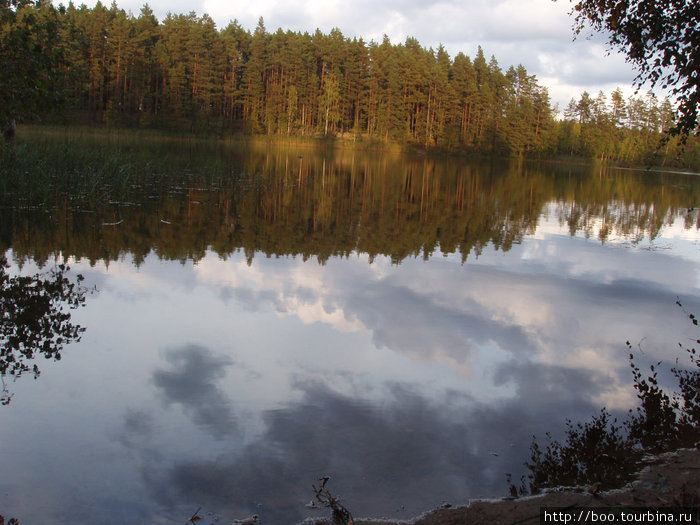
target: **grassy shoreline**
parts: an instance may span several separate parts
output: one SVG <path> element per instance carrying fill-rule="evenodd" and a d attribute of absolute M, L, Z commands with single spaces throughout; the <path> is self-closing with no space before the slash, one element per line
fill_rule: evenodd
<path fill-rule="evenodd" d="M 402 144 L 368 139 L 360 135 L 346 134 L 342 136 L 295 136 L 234 133 L 198 135 L 193 133 L 144 128 L 126 128 L 84 124 L 75 125 L 30 123 L 18 127 L 16 143 L 20 144 L 44 138 L 61 138 L 67 140 L 87 140 L 102 141 L 108 144 L 127 144 L 131 141 L 143 143 L 163 143 L 198 145 L 254 148 L 260 150 L 270 147 L 333 152 L 351 151 L 399 155 L 414 155 L 435 158 L 453 157 L 480 160 L 500 160 L 507 159 L 515 161 L 578 164 L 584 166 L 596 166 L 674 174 L 700 175 L 700 164 L 684 167 L 654 163 L 654 159 L 644 164 L 614 160 L 557 154 L 550 156 L 504 156 L 500 154 L 487 154 L 465 150 L 446 150 L 438 148 L 428 148 L 420 144 Z"/>

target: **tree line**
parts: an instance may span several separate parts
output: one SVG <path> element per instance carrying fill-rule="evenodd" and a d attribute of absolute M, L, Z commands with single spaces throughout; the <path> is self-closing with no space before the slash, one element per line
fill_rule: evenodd
<path fill-rule="evenodd" d="M 414 38 L 396 46 L 386 38 L 380 43 L 345 37 L 337 28 L 328 33 L 268 32 L 261 17 L 252 34 L 234 21 L 220 31 L 208 15 L 168 14 L 160 24 L 147 4 L 136 17 L 113 4 L 108 8 L 99 2 L 92 8 L 70 4 L 57 10 L 59 30 L 56 44 L 66 60 L 56 78 L 72 115 L 81 114 L 87 120 L 116 125 L 167 128 L 200 132 L 219 132 L 226 129 L 256 133 L 310 136 L 343 136 L 450 148 L 471 147 L 484 151 L 512 151 L 516 153 L 544 150 L 546 135 L 554 120 L 547 91 L 521 65 L 503 72 L 494 56 L 488 60 L 480 48 L 474 60 L 461 53 L 452 60 L 442 46 L 437 51 L 423 48 Z M 24 9 L 50 9 L 29 3 Z"/>
<path fill-rule="evenodd" d="M 346 37 L 337 28 L 326 34 L 267 30 L 261 17 L 253 33 L 234 21 L 220 31 L 209 15 L 168 14 L 161 23 L 146 4 L 137 16 L 120 9 L 114 1 L 109 8 L 99 2 L 92 8 L 71 4 L 56 8 L 46 1 L 0 0 L 2 29 L 1 57 L 4 71 L 11 71 L 3 85 L 13 100 L 6 113 L 28 104 L 34 107 L 34 116 L 46 119 L 46 111 L 60 98 L 70 121 L 215 134 L 234 132 L 289 136 L 332 137 L 493 154 L 546 156 L 570 154 L 641 161 L 656 148 L 660 134 L 673 125 L 673 109 L 666 99 L 654 112 L 655 117 L 637 116 L 650 101 L 644 96 L 621 105 L 616 91 L 610 104 L 586 94 L 559 122 L 546 88 L 520 64 L 503 70 L 494 56 L 488 59 L 480 47 L 473 59 L 460 52 L 452 59 L 443 47 L 426 49 L 414 38 L 393 45 L 386 36 L 381 43 Z M 40 89 L 38 99 L 49 104 L 30 104 L 24 94 L 30 86 Z M 45 50 L 40 61 L 31 50 L 39 47 Z M 666 157 L 677 158 L 674 149 Z M 625 151 L 615 149 L 625 142 Z"/>
<path fill-rule="evenodd" d="M 700 150 L 697 138 L 693 136 L 685 137 L 672 134 L 675 126 L 675 110 L 668 98 L 659 100 L 651 90 L 645 94 L 626 98 L 619 87 L 609 96 L 601 91 L 595 98 L 585 91 L 578 100 L 572 99 L 563 112 L 563 118 L 559 123 L 558 147 L 560 153 L 632 163 L 652 163 L 664 165 L 679 165 L 696 168 L 700 167 Z"/>

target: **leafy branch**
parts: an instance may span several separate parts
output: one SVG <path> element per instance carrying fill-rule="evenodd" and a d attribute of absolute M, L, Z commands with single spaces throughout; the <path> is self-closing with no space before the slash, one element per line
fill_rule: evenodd
<path fill-rule="evenodd" d="M 71 315 L 70 311 L 84 305 L 88 289 L 82 285 L 83 276 L 79 274 L 75 281 L 66 276 L 70 268 L 62 263 L 46 274 L 38 274 L 31 276 L 9 276 L 7 260 L 3 255 L 0 259 L 0 352 L 0 376 L 10 375 L 17 377 L 26 372 L 31 371 L 36 379 L 40 373 L 38 366 L 34 364 L 30 367 L 27 361 L 31 360 L 38 354 L 42 354 L 47 359 L 60 360 L 62 350 L 65 344 L 80 340 L 85 328 L 71 322 Z M 7 391 L 3 380 L 3 392 L 0 403 L 4 405 L 9 404 L 11 396 Z"/>

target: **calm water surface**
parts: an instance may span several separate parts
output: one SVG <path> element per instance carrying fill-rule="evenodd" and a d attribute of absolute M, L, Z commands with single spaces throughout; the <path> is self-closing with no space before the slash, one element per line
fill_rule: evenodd
<path fill-rule="evenodd" d="M 1 212 L 9 275 L 33 275 L 66 260 L 72 280 L 80 273 L 89 289 L 84 308 L 72 311 L 72 321 L 86 328 L 81 341 L 65 346 L 60 362 L 38 358 L 40 377 L 2 378 L 9 404 L 0 407 L 0 514 L 18 517 L 22 524 L 183 523 L 197 510 L 210 522 L 228 522 L 258 513 L 263 523 L 288 524 L 328 513 L 306 508 L 313 496 L 311 486 L 322 475 L 332 476 L 328 486 L 356 516 L 407 518 L 446 502 L 464 504 L 471 498 L 505 495 L 507 473 L 522 474 L 532 435 L 561 434 L 565 418 L 586 420 L 603 406 L 622 412 L 635 403 L 625 341 L 640 347 L 640 365 L 663 359 L 669 369 L 675 362 L 678 341 L 695 335 L 674 300 L 679 296 L 688 311 L 700 312 L 700 234 L 697 227 L 700 183 L 692 176 L 560 166 L 479 165 L 462 161 L 355 154 L 321 154 L 293 149 L 210 153 L 214 168 L 195 163 L 134 177 L 103 200 L 66 194 L 35 205 L 7 189 Z"/>

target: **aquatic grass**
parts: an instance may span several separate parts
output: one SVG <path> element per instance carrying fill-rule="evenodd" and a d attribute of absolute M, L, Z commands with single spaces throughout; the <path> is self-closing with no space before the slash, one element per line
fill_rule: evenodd
<path fill-rule="evenodd" d="M 10 155 L 5 154 L 0 169 L 0 178 L 4 196 L 14 196 L 24 201 L 31 206 L 44 206 L 58 199 L 85 200 L 97 204 L 104 198 L 105 190 L 117 183 L 129 172 L 118 159 L 110 158 L 110 154 L 100 149 L 89 150 L 45 144 L 24 145 L 18 145 Z"/>
<path fill-rule="evenodd" d="M 232 178 L 231 162 L 219 154 L 220 145 L 214 141 L 183 140 L 143 133 L 116 133 L 99 130 L 93 132 L 66 130 L 51 128 L 32 128 L 24 130 L 15 147 L 0 147 L 0 186 L 2 205 L 7 207 L 13 200 L 16 206 L 47 206 L 57 201 L 66 200 L 84 206 L 96 207 L 109 202 L 127 200 L 134 191 L 148 186 L 158 193 L 172 184 L 210 186 Z"/>

